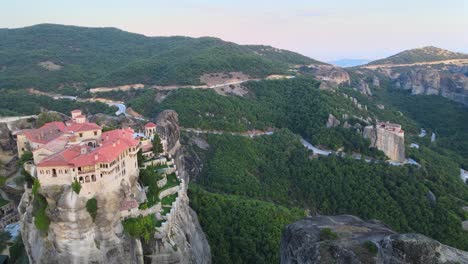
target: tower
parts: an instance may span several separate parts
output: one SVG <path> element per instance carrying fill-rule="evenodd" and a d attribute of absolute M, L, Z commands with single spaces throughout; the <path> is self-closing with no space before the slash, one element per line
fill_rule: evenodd
<path fill-rule="evenodd" d="M 156 124 L 155 124 L 151 122 L 145 125 L 145 137 L 152 140 L 153 139 L 155 134 L 156 134 Z"/>

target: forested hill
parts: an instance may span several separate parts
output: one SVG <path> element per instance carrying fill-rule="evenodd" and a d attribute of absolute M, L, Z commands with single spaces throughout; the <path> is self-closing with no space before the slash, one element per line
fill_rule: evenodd
<path fill-rule="evenodd" d="M 119 85 L 133 83 L 156 84 L 162 85 L 175 84 L 198 84 L 200 75 L 213 72 L 241 71 L 253 77 L 263 77 L 270 74 L 285 73 L 291 65 L 321 63 L 305 56 L 296 53 L 267 46 L 240 45 L 209 37 L 196 38 L 182 37 L 151 37 L 127 32 L 114 28 L 90 28 L 49 24 L 41 24 L 29 27 L 14 29 L 0 29 L 0 88 L 18 88 L 33 87 L 45 89 L 52 89 L 58 86 L 80 86 Z"/>
<path fill-rule="evenodd" d="M 460 59 L 468 59 L 468 54 L 454 52 L 447 50 L 431 46 L 426 47 L 407 50 L 386 58 L 370 62 L 368 65 L 394 64 L 408 64 L 422 62 L 427 62 L 447 60 Z"/>

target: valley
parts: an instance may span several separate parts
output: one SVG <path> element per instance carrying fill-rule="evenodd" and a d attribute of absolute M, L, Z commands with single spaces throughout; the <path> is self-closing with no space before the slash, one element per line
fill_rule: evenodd
<path fill-rule="evenodd" d="M 43 263 L 53 259 L 55 263 L 277 263 L 298 257 L 283 248 L 296 248 L 308 231 L 312 239 L 306 244 L 319 250 L 310 259 L 320 256 L 333 260 L 333 250 L 351 252 L 354 257 L 367 263 L 404 263 L 393 250 L 414 240 L 424 251 L 406 251 L 420 256 L 465 261 L 468 248 L 467 214 L 468 194 L 465 172 L 468 168 L 467 55 L 430 47 L 410 50 L 361 66 L 341 68 L 296 53 L 267 46 L 237 44 L 214 38 L 148 37 L 111 28 L 85 28 L 43 24 L 21 30 L 0 28 L 0 108 L 0 152 L 9 160 L 0 170 L 18 175 L 4 180 L 26 187 L 24 195 L 7 195 L 8 183 L 2 187 L 2 196 L 19 205 L 22 238 L 14 244 L 25 249 L 12 258 L 27 254 L 31 263 Z M 73 190 L 73 181 L 63 177 L 49 178 L 32 169 L 41 151 L 47 156 L 61 144 L 41 148 L 29 143 L 32 157 L 22 155 L 17 135 L 53 122 L 63 122 L 65 128 L 82 121 L 98 126 L 106 136 L 132 128 L 132 139 L 118 138 L 142 149 L 140 155 L 130 149 L 131 160 L 120 164 L 127 176 L 115 175 L 105 184 L 83 179 L 83 192 Z M 71 149 L 85 141 L 83 156 L 107 144 L 105 136 L 96 141 L 67 140 Z M 140 156 L 151 155 L 148 140 L 150 131 L 162 139 L 159 158 Z M 90 213 L 87 208 L 87 200 L 97 199 L 96 212 Z M 323 228 L 331 228 L 325 239 L 320 237 Z M 36 219 L 49 219 L 48 225 L 38 225 Z M 135 160 L 147 162 L 129 169 Z M 39 178 L 41 187 L 32 187 Z M 79 109 L 80 115 L 68 114 Z M 96 165 L 96 171 L 107 169 Z M 100 183 L 99 188 L 87 186 Z"/>

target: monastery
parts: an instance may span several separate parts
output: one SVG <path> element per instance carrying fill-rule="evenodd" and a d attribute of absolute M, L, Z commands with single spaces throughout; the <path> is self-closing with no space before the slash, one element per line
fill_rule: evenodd
<path fill-rule="evenodd" d="M 37 129 L 25 129 L 16 134 L 19 157 L 27 151 L 33 152 L 33 163 L 30 170 L 31 175 L 38 178 L 41 186 L 60 185 L 69 185 L 77 180 L 82 186 L 82 194 L 91 196 L 103 190 L 109 191 L 118 189 L 122 184 L 129 183 L 131 179 L 137 179 L 139 172 L 137 157 L 137 153 L 144 145 L 146 157 L 151 151 L 149 138 L 153 138 L 156 131 L 156 125 L 152 122 L 145 126 L 145 138 L 138 137 L 132 128 L 119 129 L 103 132 L 99 125 L 89 122 L 80 110 L 73 110 L 71 114 L 71 120 L 66 122 L 50 122 Z"/>

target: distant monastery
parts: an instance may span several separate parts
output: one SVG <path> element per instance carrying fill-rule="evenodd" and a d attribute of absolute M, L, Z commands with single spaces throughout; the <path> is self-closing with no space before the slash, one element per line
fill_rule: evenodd
<path fill-rule="evenodd" d="M 371 142 L 371 146 L 383 151 L 392 161 L 403 162 L 405 161 L 404 131 L 401 127 L 401 125 L 387 122 L 378 122 L 375 127 L 373 126 L 368 126 L 364 128 L 364 132 L 363 134 L 365 138 L 369 138 Z"/>
<path fill-rule="evenodd" d="M 139 171 L 137 157 L 137 152 L 142 148 L 145 156 L 149 157 L 153 155 L 151 149 L 152 145 L 150 140 L 156 134 L 156 126 L 153 122 L 146 125 L 144 135 L 135 132 L 130 128 L 119 129 L 103 132 L 101 127 L 94 123 L 90 123 L 80 110 L 73 110 L 71 114 L 71 120 L 66 122 L 50 122 L 37 129 L 25 129 L 16 134 L 19 157 L 27 151 L 33 152 L 33 164 L 29 164 L 29 171 L 33 176 L 38 178 L 41 186 L 58 185 L 68 185 L 77 180 L 82 186 L 81 194 L 92 195 L 100 191 L 117 189 L 122 184 L 129 183 L 130 179 L 138 176 Z"/>

